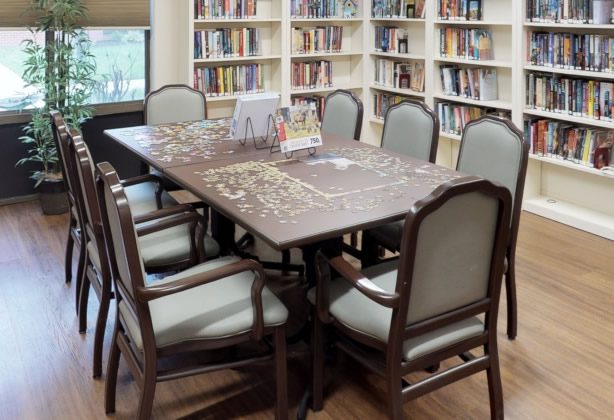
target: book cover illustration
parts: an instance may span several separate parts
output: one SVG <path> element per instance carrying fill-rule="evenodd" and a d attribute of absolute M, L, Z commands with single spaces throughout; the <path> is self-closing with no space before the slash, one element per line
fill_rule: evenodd
<path fill-rule="evenodd" d="M 315 104 L 311 103 L 277 109 L 276 119 L 277 132 L 281 149 L 284 153 L 323 145 L 320 133 L 320 125 Z"/>
<path fill-rule="evenodd" d="M 425 0 L 416 0 L 415 9 L 415 17 L 418 18 L 425 18 Z"/>
<path fill-rule="evenodd" d="M 479 0 L 470 0 L 469 3 L 469 9 L 467 19 L 473 21 L 481 20 L 481 1 Z"/>

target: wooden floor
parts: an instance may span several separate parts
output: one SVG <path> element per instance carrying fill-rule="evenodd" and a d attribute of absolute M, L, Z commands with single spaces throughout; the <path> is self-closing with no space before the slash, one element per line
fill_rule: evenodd
<path fill-rule="evenodd" d="M 518 242 L 517 275 L 520 316 L 518 340 L 508 341 L 505 335 L 505 299 L 501 305 L 499 340 L 506 414 L 507 419 L 601 419 L 614 417 L 614 243 L 529 214 L 523 214 Z M 78 334 L 74 306 L 74 287 L 63 283 L 63 260 L 67 216 L 41 216 L 37 201 L 0 207 L 0 419 L 92 419 L 105 417 L 103 406 L 104 380 L 91 379 L 93 321 L 98 304 L 94 296 L 90 302 L 90 324 L 86 335 Z M 271 419 L 274 396 L 271 366 L 264 365 L 238 371 L 227 371 L 165 383 L 157 387 L 154 406 L 154 418 L 212 419 L 239 418 Z M 384 411 L 383 382 L 350 360 L 340 357 L 336 366 L 327 372 L 327 394 L 323 411 L 308 417 L 317 419 L 382 419 Z M 478 419 L 489 417 L 486 376 L 481 373 L 404 405 L 407 417 L 418 419 L 447 418 Z M 309 369 L 303 346 L 291 349 L 289 356 L 289 394 L 292 418 L 308 377 Z M 138 388 L 122 362 L 118 386 L 117 419 L 132 418 L 137 407 Z M 293 284 L 285 280 L 276 286 L 294 311 L 302 305 L 292 296 Z M 105 358 L 110 339 L 107 333 Z"/>

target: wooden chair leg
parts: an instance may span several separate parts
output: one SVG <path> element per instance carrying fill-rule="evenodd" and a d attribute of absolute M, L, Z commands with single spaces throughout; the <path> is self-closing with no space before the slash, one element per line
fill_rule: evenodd
<path fill-rule="evenodd" d="M 323 407 L 323 391 L 324 369 L 324 352 L 323 325 L 317 315 L 315 308 L 312 306 L 312 335 L 311 339 L 312 357 L 312 411 L 320 411 Z"/>
<path fill-rule="evenodd" d="M 491 364 L 487 371 L 491 417 L 492 420 L 504 419 L 503 395 L 498 356 L 495 348 L 495 351 L 490 353 L 491 360 Z"/>
<path fill-rule="evenodd" d="M 107 369 L 105 388 L 105 412 L 108 414 L 115 412 L 116 391 L 117 379 L 120 355 L 121 355 L 119 347 L 117 343 L 117 337 L 119 332 L 118 328 L 119 320 L 116 318 L 116 324 L 114 328 Z"/>
<path fill-rule="evenodd" d="M 83 237 L 82 236 L 80 243 L 79 257 L 76 276 L 75 299 L 75 309 L 78 316 L 79 312 L 79 303 L 81 292 L 82 284 L 84 280 L 86 262 L 88 257 L 87 248 L 87 244 L 84 243 Z"/>
<path fill-rule="evenodd" d="M 366 229 L 362 234 L 362 243 L 361 262 L 361 266 L 363 269 L 376 264 L 378 255 L 378 248 L 379 248 Z"/>
<path fill-rule="evenodd" d="M 65 257 L 65 283 L 70 283 L 72 279 L 72 263 L 74 243 L 74 239 L 72 235 L 72 231 L 75 226 L 75 222 L 72 216 L 69 225 L 67 239 Z"/>
<path fill-rule="evenodd" d="M 276 420 L 288 419 L 287 377 L 287 360 L 286 345 L 285 326 L 281 326 L 276 328 L 274 333 L 275 349 L 276 390 L 276 395 L 277 397 L 275 415 Z"/>
<path fill-rule="evenodd" d="M 517 300 L 516 291 L 514 258 L 508 258 L 508 269 L 505 276 L 507 303 L 507 332 L 508 338 L 512 340 L 516 338 L 517 334 Z"/>
<path fill-rule="evenodd" d="M 156 367 L 157 363 L 156 360 L 148 360 L 146 359 L 144 363 L 143 376 L 143 381 L 138 410 L 138 420 L 149 420 L 151 416 L 156 386 Z"/>
<path fill-rule="evenodd" d="M 102 365 L 103 353 L 104 339 L 111 297 L 110 285 L 103 287 L 96 325 L 94 341 L 93 364 L 93 378 L 99 378 L 102 374 Z"/>
<path fill-rule="evenodd" d="M 79 291 L 78 306 L 78 313 L 79 333 L 85 333 L 87 328 L 87 309 L 89 296 L 90 286 L 90 280 L 87 274 L 87 270 L 84 270 L 84 274 L 81 281 L 81 290 Z"/>
<path fill-rule="evenodd" d="M 403 409 L 402 394 L 401 389 L 402 379 L 399 375 L 395 375 L 389 374 L 387 378 L 386 377 L 389 404 L 388 409 L 389 414 L 389 418 L 393 420 L 403 420 Z"/>
<path fill-rule="evenodd" d="M 290 270 L 286 268 L 290 265 L 291 259 L 291 257 L 290 250 L 283 250 L 282 253 L 282 263 L 281 261 L 282 267 L 282 272 L 283 274 L 287 274 Z"/>

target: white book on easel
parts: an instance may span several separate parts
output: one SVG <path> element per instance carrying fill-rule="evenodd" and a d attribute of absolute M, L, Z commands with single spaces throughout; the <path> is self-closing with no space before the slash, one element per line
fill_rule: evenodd
<path fill-rule="evenodd" d="M 233 140 L 241 140 L 252 136 L 252 132 L 248 125 L 248 120 L 250 121 L 254 137 L 265 137 L 269 134 L 266 129 L 273 129 L 273 123 L 269 124 L 269 120 L 270 116 L 274 115 L 278 107 L 280 96 L 279 92 L 265 92 L 261 93 L 244 95 L 238 95 L 230 128 L 230 135 Z"/>

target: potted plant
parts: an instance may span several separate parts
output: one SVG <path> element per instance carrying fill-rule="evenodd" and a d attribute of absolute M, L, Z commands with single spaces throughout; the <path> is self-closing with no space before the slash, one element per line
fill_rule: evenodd
<path fill-rule="evenodd" d="M 43 212 L 47 214 L 58 214 L 67 210 L 67 201 L 49 116 L 49 110 L 60 110 L 69 128 L 80 130 L 82 123 L 92 116 L 92 109 L 87 105 L 95 83 L 94 77 L 96 68 L 94 58 L 90 51 L 91 41 L 79 22 L 85 15 L 86 10 L 81 0 L 32 0 L 28 12 L 36 15 L 35 25 L 29 29 L 32 33 L 32 39 L 24 42 L 24 51 L 26 55 L 25 66 L 22 78 L 27 85 L 36 88 L 42 99 L 34 105 L 31 122 L 24 129 L 24 135 L 19 139 L 29 146 L 28 155 L 17 162 L 18 165 L 33 162 L 41 166 L 32 175 L 40 195 Z M 36 39 L 44 39 L 44 43 L 37 43 Z"/>

